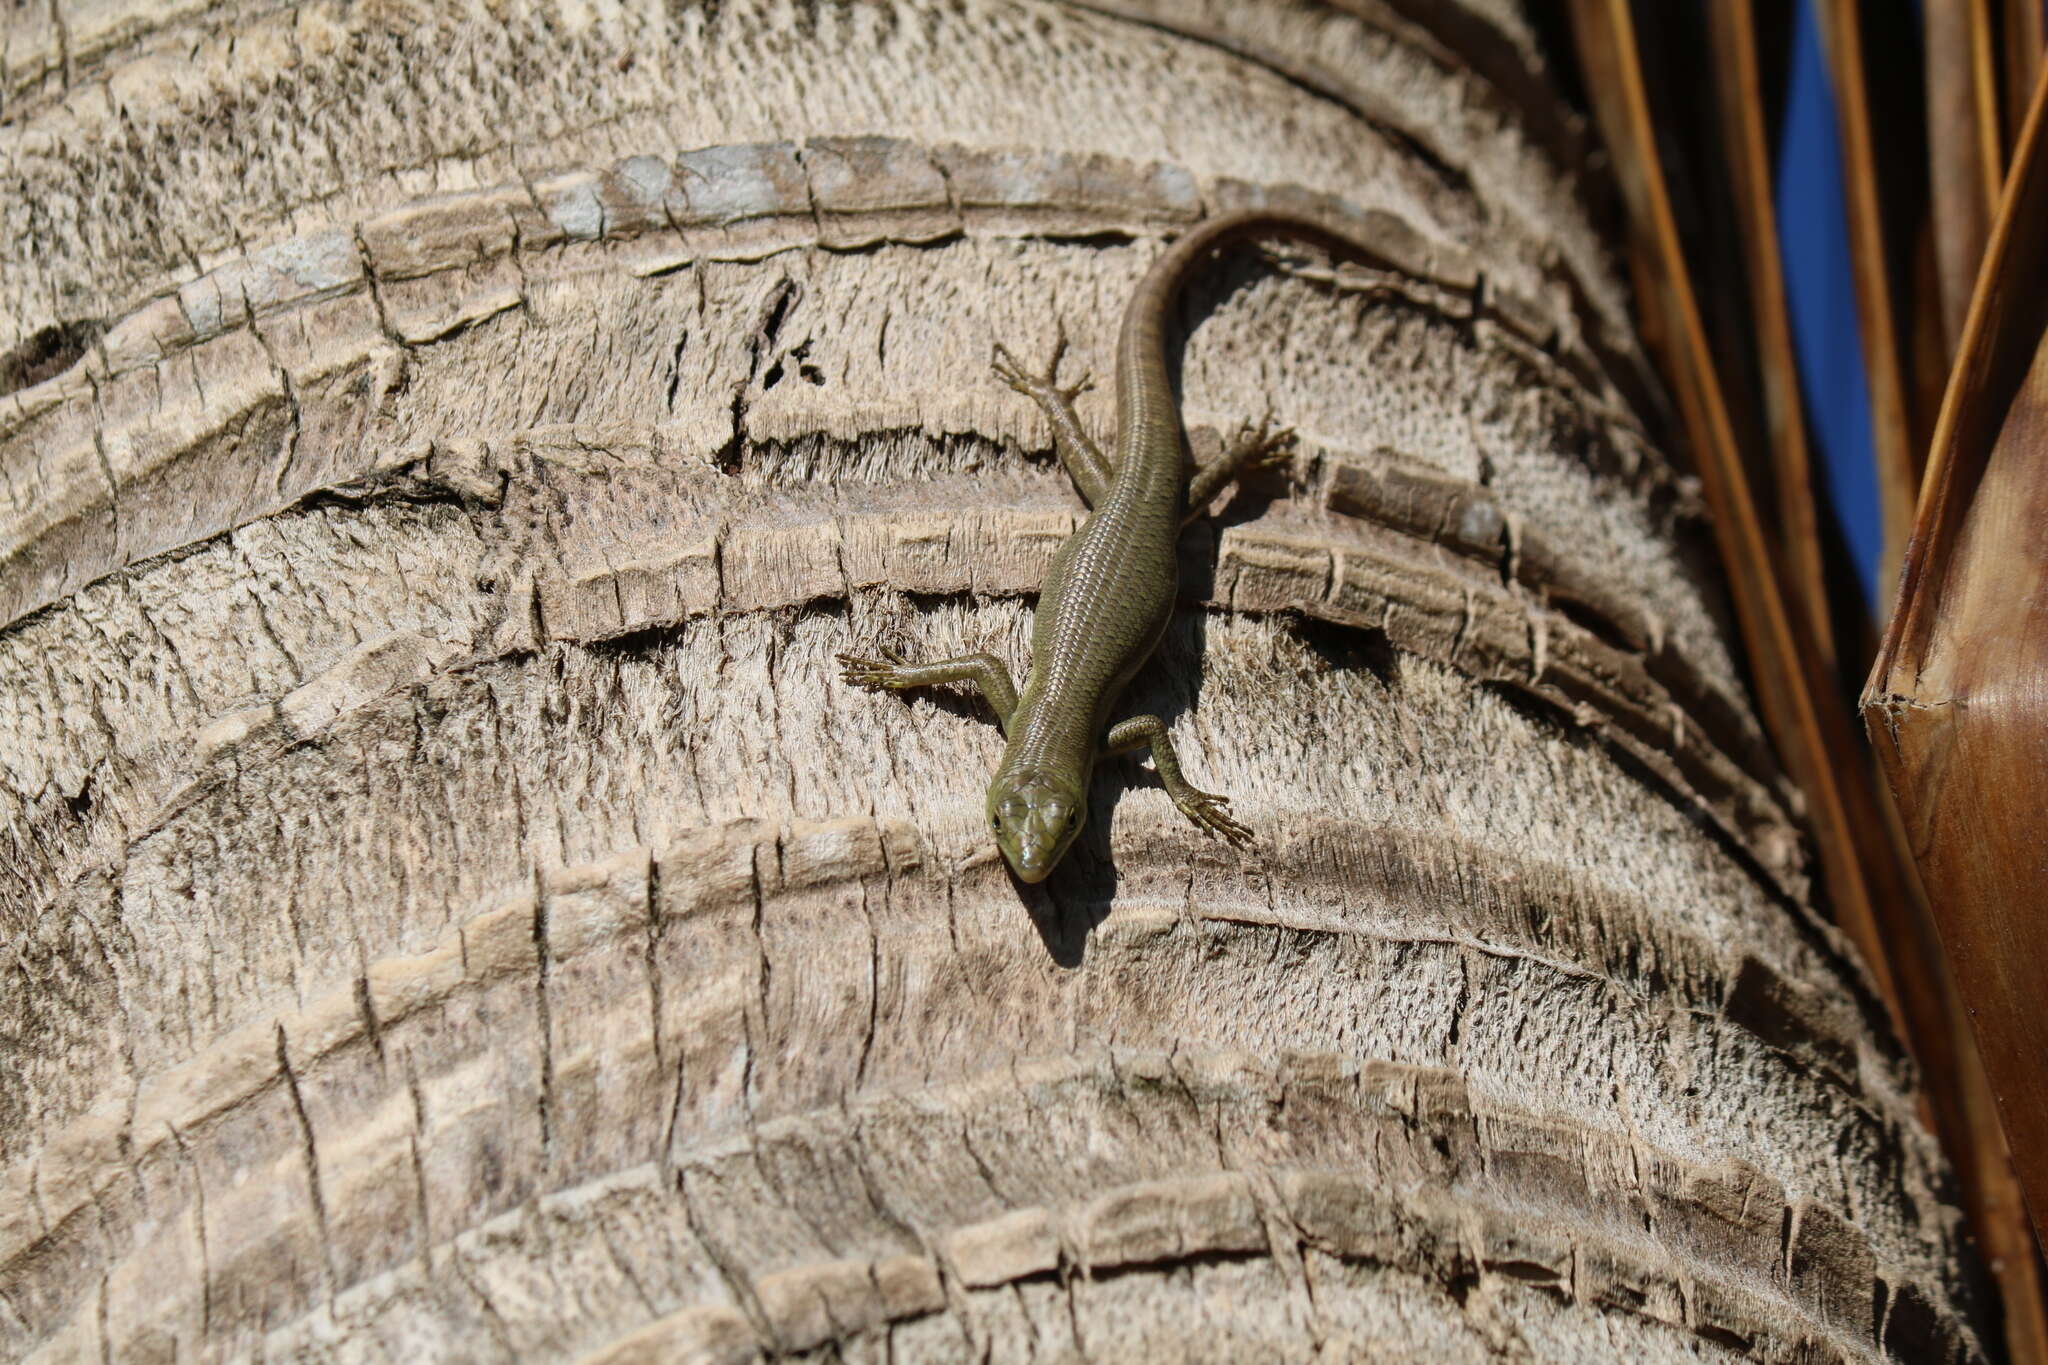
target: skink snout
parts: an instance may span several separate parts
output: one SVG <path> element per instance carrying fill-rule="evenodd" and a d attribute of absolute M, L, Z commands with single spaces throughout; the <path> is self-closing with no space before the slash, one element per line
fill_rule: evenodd
<path fill-rule="evenodd" d="M 1014 875 L 1027 884 L 1042 883 L 1070 847 L 1081 826 L 1085 807 L 1079 793 L 1042 771 L 1029 771 L 1011 775 L 999 775 L 990 788 L 988 799 L 989 828 Z"/>
<path fill-rule="evenodd" d="M 1028 884 L 1036 884 L 1043 881 L 1050 873 L 1062 850 L 1048 841 L 1028 840 L 1020 841 L 1014 856 L 1007 847 L 1004 852 L 1016 876 Z"/>

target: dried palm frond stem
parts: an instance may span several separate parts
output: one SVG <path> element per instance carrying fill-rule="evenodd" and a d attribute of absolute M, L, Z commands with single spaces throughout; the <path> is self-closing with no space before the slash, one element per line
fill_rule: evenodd
<path fill-rule="evenodd" d="M 1930 210 L 1944 360 L 1952 362 L 2001 190 L 2003 174 L 1998 79 L 1993 52 L 1994 38 L 1987 0 L 1962 0 L 1923 7 Z"/>
<path fill-rule="evenodd" d="M 1919 148 L 1906 158 L 1888 155 L 1880 166 L 1881 127 L 1901 131 L 1905 121 L 1893 107 L 1901 90 L 1875 90 L 1862 28 L 1862 7 L 1850 0 L 1816 0 L 1836 100 L 1852 270 L 1870 403 L 1884 547 L 1879 570 L 1880 582 L 1890 582 L 1900 563 L 1923 470 L 1915 409 L 1915 386 L 1910 362 L 1915 312 L 1902 297 L 1909 254 L 1904 248 L 1920 223 L 1899 221 L 1902 216 L 1916 219 L 1925 206 L 1903 207 L 1921 196 L 1900 194 L 1899 178 L 1918 171 Z M 1939 358 L 1927 357 L 1938 370 Z"/>
<path fill-rule="evenodd" d="M 1731 0 L 1706 7 L 1715 68 L 1714 86 L 1722 130 L 1723 156 L 1740 230 L 1750 322 L 1748 344 L 1754 348 L 1760 380 L 1765 465 L 1770 472 L 1777 520 L 1771 537 L 1780 551 L 1779 575 L 1785 591 L 1805 620 L 1808 640 L 1824 669 L 1832 673 L 1837 662 L 1813 473 L 1779 243 L 1765 98 L 1752 0 Z"/>

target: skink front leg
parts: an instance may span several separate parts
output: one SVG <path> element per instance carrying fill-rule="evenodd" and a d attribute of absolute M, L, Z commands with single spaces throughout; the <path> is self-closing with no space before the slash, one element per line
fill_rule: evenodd
<path fill-rule="evenodd" d="M 1063 387 L 1056 383 L 1057 370 L 1068 343 L 1062 328 L 1052 358 L 1042 376 L 1027 371 L 1000 343 L 995 347 L 992 368 L 1004 382 L 1039 405 L 1051 425 L 1059 458 L 1086 502 L 1093 508 L 1113 480 L 1113 465 L 1091 441 L 1073 409 L 1073 401 L 1092 386 L 1092 379 L 1085 375 L 1075 384 Z"/>
<path fill-rule="evenodd" d="M 1149 746 L 1154 765 L 1165 789 L 1179 810 L 1200 829 L 1220 835 L 1235 846 L 1251 841 L 1251 831 L 1228 815 L 1229 798 L 1199 790 L 1185 780 L 1176 753 L 1162 720 L 1155 716 L 1140 716 L 1122 722 L 1111 728 L 1104 745 L 1105 756 L 1120 754 Z"/>
<path fill-rule="evenodd" d="M 911 664 L 891 650 L 882 649 L 882 659 L 869 659 L 842 653 L 835 656 L 842 667 L 842 677 L 847 683 L 872 691 L 898 691 L 918 687 L 959 682 L 967 683 L 985 698 L 1006 733 L 1017 704 L 1017 692 L 1005 664 L 989 653 L 979 653 L 951 658 L 927 664 Z"/>
<path fill-rule="evenodd" d="M 1270 417 L 1257 423 L 1245 422 L 1227 445 L 1223 445 L 1212 435 L 1199 445 L 1217 444 L 1222 446 L 1213 457 L 1198 463 L 1189 483 L 1184 526 L 1205 513 L 1210 502 L 1233 480 L 1261 470 L 1284 468 L 1291 458 L 1295 434 L 1291 427 L 1274 428 Z"/>

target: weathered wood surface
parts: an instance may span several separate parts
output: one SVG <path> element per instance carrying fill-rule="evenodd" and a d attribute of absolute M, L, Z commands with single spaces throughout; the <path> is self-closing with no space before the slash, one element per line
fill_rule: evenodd
<path fill-rule="evenodd" d="M 16 391 L 0 398 L 0 963 L 0 1353 L 31 1359 L 1303 1358 L 1976 1359 L 1983 1313 L 1942 1165 L 1861 967 L 1810 905 L 1795 811 L 1731 660 L 1690 482 L 1665 457 L 1612 261 L 1579 201 L 1570 119 L 1528 104 L 1547 79 L 1533 40 L 1501 6 L 920 4 L 437 8 L 137 4 L 13 11 L 4 50 L 0 310 Z M 979 800 L 999 740 L 973 707 L 850 692 L 829 663 L 849 643 L 1022 654 L 1037 576 L 1080 512 L 1034 412 L 986 373 L 993 340 L 1105 373 L 1118 308 L 1165 235 L 1209 210 L 1287 198 L 1362 217 L 1400 270 L 1223 262 L 1190 302 L 1184 378 L 1190 420 L 1221 427 L 1270 410 L 1303 434 L 1295 480 L 1248 490 L 1186 540 L 1186 606 L 1132 703 L 1165 711 L 1199 781 L 1231 794 L 1262 839 L 1242 855 L 1196 836 L 1137 767 L 1112 766 L 1070 871 L 1021 896 L 982 835 Z"/>

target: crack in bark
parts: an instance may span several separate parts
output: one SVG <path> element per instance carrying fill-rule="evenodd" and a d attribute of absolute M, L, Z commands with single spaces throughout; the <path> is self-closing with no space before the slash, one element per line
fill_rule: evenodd
<path fill-rule="evenodd" d="M 515 1345 L 509 1325 L 491 1297 L 477 1280 L 459 1251 L 451 1246 L 444 1263 L 475 1299 L 482 1312 L 484 1324 L 498 1346 L 505 1360 L 516 1362 L 524 1358 Z"/>
<path fill-rule="evenodd" d="M 279 1077 L 283 1082 L 297 1122 L 310 1204 L 321 1252 L 327 1300 L 331 1303 L 341 1288 L 314 1130 L 304 1100 L 298 1078 L 290 1062 L 289 1045 L 283 1024 L 275 1027 L 276 1053 Z"/>
<path fill-rule="evenodd" d="M 554 1045 L 549 995 L 551 952 L 548 933 L 550 901 L 540 867 L 536 864 L 533 871 L 533 941 L 536 958 L 535 999 L 536 1022 L 540 1054 L 537 1106 L 543 1167 L 552 1166 L 554 1159 Z"/>
<path fill-rule="evenodd" d="M 777 1340 L 771 1323 L 754 1289 L 751 1279 L 730 1251 L 712 1237 L 697 1212 L 688 1186 L 693 1171 L 687 1166 L 677 1167 L 671 1187 L 680 1202 L 687 1227 L 698 1245 L 702 1247 L 724 1284 L 734 1304 L 741 1310 L 759 1339 L 770 1342 Z"/>
<path fill-rule="evenodd" d="M 427 1133 L 427 1122 L 424 1098 L 413 1057 L 408 1053 L 405 1058 L 404 1078 L 410 1102 L 411 1131 L 407 1135 L 408 1156 L 413 1179 L 414 1212 L 419 1225 L 419 1249 L 422 1265 L 430 1274 L 432 1270 L 433 1227 L 430 1215 L 430 1197 L 425 1165 L 421 1148 Z"/>

